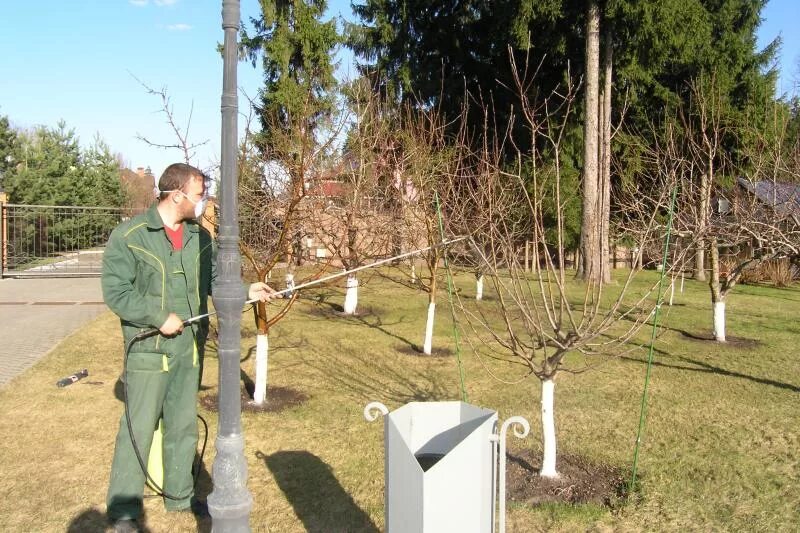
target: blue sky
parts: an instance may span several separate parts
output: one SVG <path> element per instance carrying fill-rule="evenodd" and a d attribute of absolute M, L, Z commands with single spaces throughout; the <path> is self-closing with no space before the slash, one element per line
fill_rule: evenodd
<path fill-rule="evenodd" d="M 220 104 L 223 65 L 215 47 L 223 38 L 220 0 L 57 0 L 15 1 L 4 2 L 0 34 L 0 48 L 4 51 L 0 64 L 0 115 L 7 115 L 15 127 L 28 128 L 41 124 L 53 127 L 62 118 L 86 146 L 98 133 L 130 168 L 149 165 L 157 177 L 169 163 L 182 160 L 182 152 L 151 147 L 136 138 L 140 134 L 157 143 L 170 144 L 176 140 L 165 120 L 159 97 L 149 95 L 135 78 L 155 89 L 167 89 L 178 125 L 185 127 L 191 110 L 189 142 L 209 141 L 197 150 L 193 163 L 206 169 L 219 160 Z M 779 90 L 790 93 L 800 77 L 800 40 L 797 29 L 798 11 L 796 0 L 770 0 L 763 14 L 764 18 L 759 37 L 761 47 L 780 34 L 784 40 L 780 63 L 782 73 Z M 239 88 L 254 98 L 261 83 L 261 74 L 248 63 L 239 64 Z M 329 15 L 351 17 L 350 0 L 329 0 Z M 258 13 L 258 0 L 241 0 L 242 20 L 247 21 Z M 341 74 L 347 76 L 348 58 L 342 61 Z M 240 95 L 240 110 L 246 106 L 246 100 Z"/>

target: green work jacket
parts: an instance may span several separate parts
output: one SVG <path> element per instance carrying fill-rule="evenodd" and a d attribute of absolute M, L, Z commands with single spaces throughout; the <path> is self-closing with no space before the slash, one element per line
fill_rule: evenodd
<path fill-rule="evenodd" d="M 183 319 L 208 312 L 207 302 L 215 275 L 216 246 L 207 230 L 194 222 L 183 222 L 183 250 L 174 252 L 165 231 L 161 217 L 154 205 L 144 213 L 122 223 L 112 232 L 104 252 L 101 284 L 105 303 L 120 318 L 126 347 L 132 337 L 140 332 L 162 326 L 170 313 L 175 312 Z M 131 348 L 131 352 L 169 352 L 170 339 L 157 335 L 135 343 Z M 192 324 L 197 346 L 202 349 L 208 330 L 208 318 Z"/>

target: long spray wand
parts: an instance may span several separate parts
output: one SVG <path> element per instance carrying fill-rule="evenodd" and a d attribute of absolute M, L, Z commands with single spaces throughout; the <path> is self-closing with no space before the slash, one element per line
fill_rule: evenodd
<path fill-rule="evenodd" d="M 427 251 L 433 249 L 454 244 L 454 243 L 469 239 L 469 236 L 461 236 L 451 239 L 442 241 L 434 245 L 418 249 L 401 254 L 348 270 L 337 273 L 291 287 L 272 293 L 271 296 L 274 297 L 305 288 L 325 283 L 329 281 L 361 271 L 379 266 L 395 261 L 416 255 Z M 191 317 L 183 321 L 184 326 L 188 325 L 199 320 L 215 315 L 216 311 Z M 260 300 L 256 297 L 255 299 L 247 300 L 244 304 L 251 304 Z M 471 250 L 475 246 L 470 246 Z"/>

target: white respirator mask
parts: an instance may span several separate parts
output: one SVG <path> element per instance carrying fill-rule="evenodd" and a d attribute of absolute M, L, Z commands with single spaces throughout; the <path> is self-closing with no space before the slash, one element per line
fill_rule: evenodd
<path fill-rule="evenodd" d="M 186 193 L 180 190 L 167 190 L 161 191 L 155 188 L 156 195 L 161 194 L 173 192 L 178 192 L 182 194 L 189 202 L 193 204 L 194 208 L 194 218 L 199 220 L 205 212 L 208 201 L 208 194 L 204 193 L 200 200 L 196 201 L 192 200 Z"/>
<path fill-rule="evenodd" d="M 205 212 L 208 200 L 208 197 L 204 195 L 199 201 L 195 202 L 187 197 L 188 200 L 194 204 L 194 217 L 199 220 Z"/>

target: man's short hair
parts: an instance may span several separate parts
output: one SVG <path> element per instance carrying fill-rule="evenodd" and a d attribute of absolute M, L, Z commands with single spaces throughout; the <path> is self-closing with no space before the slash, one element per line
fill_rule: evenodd
<path fill-rule="evenodd" d="M 168 166 L 160 176 L 158 184 L 159 196 L 159 201 L 164 200 L 172 191 L 181 190 L 191 179 L 202 180 L 206 184 L 208 180 L 207 176 L 200 170 L 193 166 L 183 163 L 175 163 Z"/>

